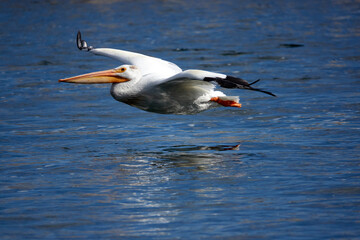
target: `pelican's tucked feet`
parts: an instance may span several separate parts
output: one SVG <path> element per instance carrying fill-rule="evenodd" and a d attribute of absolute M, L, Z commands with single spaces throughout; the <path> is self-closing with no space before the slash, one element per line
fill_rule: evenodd
<path fill-rule="evenodd" d="M 221 105 L 227 107 L 236 107 L 241 108 L 242 105 L 239 103 L 235 101 L 231 100 L 224 100 L 220 98 L 222 97 L 214 97 L 209 100 L 215 102 L 216 102 Z"/>

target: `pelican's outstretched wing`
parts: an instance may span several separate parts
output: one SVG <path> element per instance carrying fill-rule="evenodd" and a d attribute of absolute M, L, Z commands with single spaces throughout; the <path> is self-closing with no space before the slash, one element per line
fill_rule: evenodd
<path fill-rule="evenodd" d="M 118 60 L 123 63 L 137 66 L 139 68 L 143 75 L 154 74 L 159 78 L 167 78 L 181 72 L 182 70 L 176 64 L 157 58 L 141 54 L 128 51 L 121 50 L 108 48 L 95 48 L 87 45 L 86 41 L 82 40 L 80 30 L 77 35 L 77 45 L 80 50 L 88 51 L 94 54 L 109 57 Z"/>
<path fill-rule="evenodd" d="M 265 93 L 266 94 L 277 97 L 276 96 L 276 95 L 268 91 L 265 91 L 261 89 L 255 88 L 251 86 L 261 80 L 259 80 L 259 79 L 251 83 L 249 83 L 245 80 L 223 74 L 206 71 L 200 70 L 186 70 L 175 75 L 166 80 L 165 82 L 177 81 L 181 79 L 182 80 L 201 80 L 207 82 L 214 82 L 218 83 L 221 87 L 228 88 L 234 88 L 251 90 Z"/>

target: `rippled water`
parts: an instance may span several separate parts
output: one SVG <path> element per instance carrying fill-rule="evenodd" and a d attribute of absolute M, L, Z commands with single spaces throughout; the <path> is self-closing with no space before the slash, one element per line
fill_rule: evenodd
<path fill-rule="evenodd" d="M 112 239 L 124 238 L 157 239 L 355 239 L 360 235 L 360 169 L 359 165 L 360 55 L 359 1 L 145 1 L 2 1 L 0 11 L 0 83 L 0 134 L 0 233 L 1 239 L 49 239 L 53 238 Z M 227 90 L 228 95 L 240 95 L 243 109 L 220 108 L 190 116 L 162 115 L 144 112 L 113 100 L 109 93 L 109 86 L 59 84 L 57 79 L 118 66 L 117 61 L 77 51 L 74 39 L 79 28 L 87 41 L 93 46 L 125 49 L 159 57 L 175 62 L 184 69 L 195 68 L 220 72 L 250 80 L 262 79 L 258 86 L 276 93 L 277 99 L 260 93 L 237 90 Z"/>

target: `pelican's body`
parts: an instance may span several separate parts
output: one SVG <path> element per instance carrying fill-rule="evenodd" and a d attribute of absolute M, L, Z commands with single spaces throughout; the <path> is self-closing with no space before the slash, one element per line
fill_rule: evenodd
<path fill-rule="evenodd" d="M 188 70 L 184 71 L 176 65 L 170 62 L 161 59 L 127 51 L 107 48 L 97 48 L 87 47 L 86 42 L 82 40 L 79 31 L 77 39 L 78 48 L 99 55 L 107 56 L 118 60 L 125 64 L 114 69 L 86 74 L 65 79 L 58 80 L 61 82 L 82 83 L 88 84 L 95 83 L 112 83 L 110 94 L 117 100 L 146 111 L 167 114 L 194 114 L 215 107 L 222 106 L 241 107 L 238 96 L 233 96 L 229 97 L 220 91 L 215 91 L 215 85 L 211 82 L 217 82 L 220 86 L 228 88 L 240 88 L 259 91 L 275 96 L 271 93 L 258 89 L 252 88 L 250 84 L 244 80 L 217 73 L 199 70 Z"/>

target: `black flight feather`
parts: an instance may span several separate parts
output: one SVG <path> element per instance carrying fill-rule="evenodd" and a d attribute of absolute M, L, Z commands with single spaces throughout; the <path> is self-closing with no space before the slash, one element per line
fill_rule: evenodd
<path fill-rule="evenodd" d="M 249 83 L 245 80 L 243 79 L 230 76 L 226 76 L 226 78 L 222 78 L 216 77 L 217 78 L 206 77 L 202 80 L 207 81 L 214 81 L 218 83 L 221 87 L 228 88 L 233 88 L 244 89 L 262 92 L 269 95 L 276 97 L 276 95 L 268 91 L 265 91 L 261 89 L 251 87 L 253 86 L 250 86 L 260 81 L 260 79 L 257 80 L 251 83 Z"/>
<path fill-rule="evenodd" d="M 91 46 L 87 46 L 87 45 L 86 41 L 82 40 L 81 36 L 81 32 L 79 31 L 78 30 L 77 37 L 77 41 L 76 39 L 78 49 L 81 50 L 89 51 L 93 49 L 93 47 Z"/>

